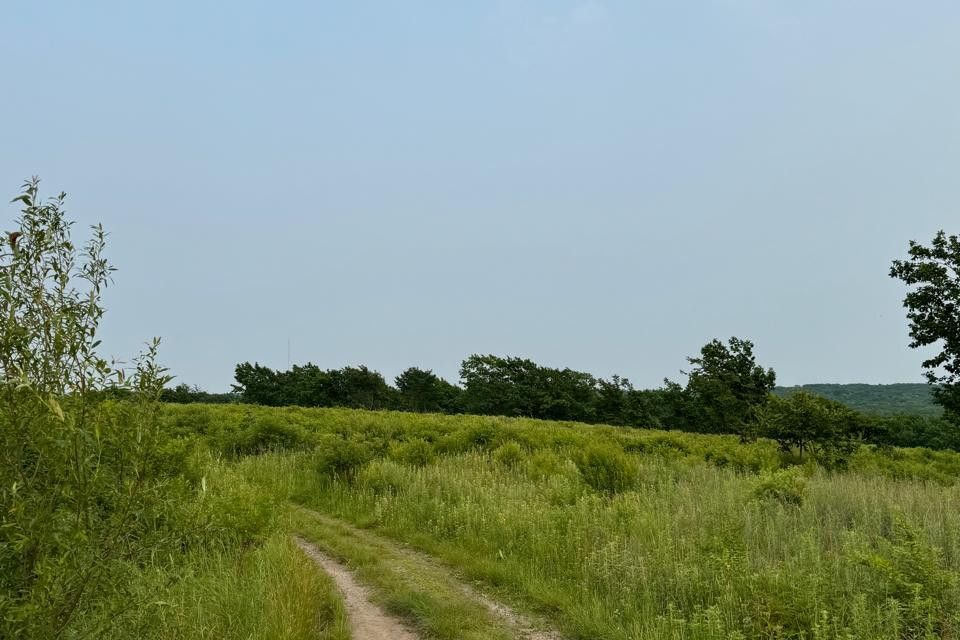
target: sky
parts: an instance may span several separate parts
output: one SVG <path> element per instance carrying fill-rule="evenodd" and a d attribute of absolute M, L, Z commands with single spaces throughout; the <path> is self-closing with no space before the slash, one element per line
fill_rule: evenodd
<path fill-rule="evenodd" d="M 104 348 L 125 360 L 153 335 L 162 337 L 161 359 L 181 381 L 215 391 L 228 390 L 237 362 L 254 361 L 276 368 L 309 361 L 326 368 L 365 364 L 391 379 L 408 366 L 427 368 L 456 381 L 460 360 L 474 352 L 528 357 L 542 364 L 630 378 L 637 387 L 657 387 L 665 376 L 682 382 L 686 359 L 712 338 L 749 337 L 761 364 L 775 368 L 779 383 L 920 381 L 925 353 L 910 350 L 901 284 L 887 276 L 891 260 L 905 256 L 908 240 L 929 241 L 938 229 L 960 232 L 960 2 L 863 0 L 650 2 L 587 0 L 437 2 L 34 2 L 0 7 L 0 188 L 13 198 L 26 177 L 39 174 L 45 194 L 66 191 L 78 238 L 96 221 L 111 233 L 108 254 L 118 269 L 105 297 Z M 11 228 L 18 209 L 11 203 L 2 214 Z"/>

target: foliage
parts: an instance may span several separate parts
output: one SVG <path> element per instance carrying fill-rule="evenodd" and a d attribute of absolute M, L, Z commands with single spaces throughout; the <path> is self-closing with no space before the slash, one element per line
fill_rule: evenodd
<path fill-rule="evenodd" d="M 435 375 L 432 371 L 411 367 L 406 370 L 396 377 L 395 382 L 396 387 L 399 392 L 400 404 L 403 409 L 419 412 L 435 412 L 451 414 L 458 413 L 460 409 L 460 397 L 462 390 L 458 387 Z"/>
<path fill-rule="evenodd" d="M 318 437 L 318 452 L 272 453 L 238 462 L 244 476 L 331 515 L 364 527 L 357 535 L 329 523 L 307 530 L 330 549 L 364 565 L 382 557 L 380 546 L 366 535 L 370 529 L 436 555 L 471 579 L 547 614 L 569 638 L 873 638 L 887 640 L 956 637 L 960 625 L 955 577 L 960 571 L 960 513 L 953 506 L 960 497 L 960 453 L 863 445 L 850 458 L 846 469 L 824 471 L 810 458 L 800 467 L 767 438 L 741 444 L 737 436 L 657 431 L 500 417 L 261 407 L 248 410 L 279 416 Z M 367 447 L 368 458 L 349 477 L 310 473 L 328 437 L 346 437 Z M 435 443 L 433 460 L 418 466 L 392 461 L 397 446 L 417 440 Z M 208 407 L 205 430 L 227 429 L 247 407 Z M 408 604 L 428 596 L 401 595 L 412 582 L 398 582 L 387 591 Z M 168 406 L 170 423 L 194 408 Z"/>
<path fill-rule="evenodd" d="M 390 457 L 393 459 L 403 463 L 415 466 L 424 466 L 432 462 L 434 458 L 434 448 L 432 444 L 420 438 L 417 438 L 412 440 L 395 444 L 390 447 Z"/>
<path fill-rule="evenodd" d="M 0 638 L 178 638 L 225 637 L 306 639 L 316 637 L 319 611 L 326 638 L 345 638 L 344 617 L 332 585 L 321 580 L 312 565 L 278 535 L 278 508 L 272 496 L 212 459 L 208 447 L 253 451 L 276 447 L 276 435 L 290 433 L 280 420 L 246 421 L 239 414 L 227 440 L 206 412 L 190 405 L 176 422 L 169 422 L 158 399 L 169 379 L 156 363 L 158 343 L 154 340 L 128 370 L 98 356 L 98 328 L 104 313 L 100 297 L 113 269 L 103 256 L 107 235 L 96 226 L 87 245 L 77 249 L 64 211 L 65 195 L 41 202 L 37 180 L 31 180 L 16 200 L 23 207 L 5 251 L 0 251 Z"/>
<path fill-rule="evenodd" d="M 775 387 L 774 394 L 784 397 L 801 390 L 842 403 L 855 410 L 873 416 L 909 415 L 936 418 L 942 414 L 942 409 L 934 403 L 931 385 L 923 383 L 897 383 L 895 384 L 808 384 L 792 387 Z"/>
<path fill-rule="evenodd" d="M 237 366 L 237 383 L 234 394 L 208 394 L 182 385 L 164 392 L 164 399 L 181 403 L 243 401 L 272 406 L 306 406 L 370 408 L 435 413 L 517 416 L 645 428 L 663 428 L 712 433 L 735 433 L 747 439 L 759 435 L 759 418 L 774 379 L 772 371 L 756 366 L 750 341 L 733 338 L 726 345 L 715 340 L 703 347 L 700 357 L 688 359 L 695 365 L 686 387 L 666 379 L 660 389 L 639 390 L 620 375 L 605 379 L 566 369 L 547 368 L 525 359 L 474 355 L 462 362 L 462 387 L 451 384 L 427 370 L 411 367 L 395 378 L 396 388 L 387 386 L 380 374 L 362 367 L 323 371 L 314 365 L 295 366 L 289 371 L 275 371 L 257 364 L 244 363 Z M 807 385 L 801 388 L 774 388 L 774 392 L 783 398 L 802 389 L 868 409 L 879 407 L 918 409 L 923 415 L 860 415 L 858 431 L 865 441 L 881 445 L 922 446 L 960 450 L 960 433 L 944 420 L 928 413 L 919 397 L 916 386 L 929 396 L 928 385 Z M 241 446 L 235 452 L 249 451 Z"/>
<path fill-rule="evenodd" d="M 765 474 L 759 481 L 753 491 L 754 497 L 762 501 L 774 501 L 784 505 L 802 506 L 806 485 L 806 481 L 799 468 L 790 468 L 792 469 L 778 470 L 769 474 Z"/>
<path fill-rule="evenodd" d="M 78 613 L 102 593 L 124 589 L 116 574 L 124 569 L 119 559 L 131 554 L 154 535 L 151 522 L 164 503 L 157 397 L 167 379 L 156 362 L 157 340 L 136 361 L 132 373 L 111 366 L 97 354 L 97 330 L 104 312 L 100 298 L 113 269 L 103 256 L 107 234 L 95 226 L 91 240 L 79 251 L 71 239 L 72 226 L 64 212 L 65 194 L 41 202 L 37 179 L 32 179 L 15 200 L 23 206 L 8 252 L 0 258 L 0 491 L 0 623 L 7 636 L 54 637 L 64 633 Z M 128 400 L 116 401 L 106 391 L 120 391 Z"/>
<path fill-rule="evenodd" d="M 829 466 L 840 464 L 856 449 L 866 426 L 860 415 L 839 403 L 801 391 L 793 394 L 784 399 L 772 397 L 761 414 L 760 429 L 763 435 L 777 441 L 784 453 L 797 449 L 801 462 L 805 453 L 810 453 L 822 464 Z"/>
<path fill-rule="evenodd" d="M 517 467 L 525 458 L 522 447 L 516 442 L 510 441 L 500 446 L 494 450 L 493 457 L 499 463 L 509 467 Z"/>
<path fill-rule="evenodd" d="M 610 494 L 621 492 L 633 486 L 637 472 L 636 467 L 632 461 L 620 448 L 610 444 L 590 444 L 575 460 L 585 482 L 595 490 Z"/>
<path fill-rule="evenodd" d="M 693 368 L 689 374 L 685 392 L 689 410 L 697 419 L 687 428 L 717 433 L 748 434 L 757 421 L 756 410 L 765 405 L 775 385 L 775 372 L 771 369 L 764 369 L 756 363 L 753 353 L 753 343 L 748 340 L 731 337 L 726 345 L 719 340 L 713 340 L 703 347 L 699 357 L 687 358 Z"/>
<path fill-rule="evenodd" d="M 939 345 L 939 352 L 922 363 L 929 383 L 938 385 L 934 390 L 934 400 L 942 406 L 951 421 L 960 426 L 960 238 L 955 235 L 947 236 L 943 230 L 937 232 L 929 247 L 913 241 L 909 243 L 909 259 L 893 261 L 889 276 L 899 279 L 912 288 L 906 295 L 903 302 L 910 325 L 911 348 Z"/>
<path fill-rule="evenodd" d="M 204 403 L 217 404 L 238 402 L 239 398 L 236 393 L 212 393 L 204 391 L 195 385 L 191 386 L 185 383 L 181 383 L 172 388 L 166 387 L 162 390 L 160 398 L 162 402 L 167 402 L 184 404 L 195 403 Z"/>
<path fill-rule="evenodd" d="M 269 406 L 339 406 L 372 409 L 394 408 L 397 404 L 396 391 L 387 385 L 382 375 L 363 366 L 324 370 L 311 363 L 303 366 L 295 365 L 288 371 L 276 371 L 255 363 L 246 362 L 237 365 L 235 371 L 236 384 L 232 388 L 244 401 Z"/>

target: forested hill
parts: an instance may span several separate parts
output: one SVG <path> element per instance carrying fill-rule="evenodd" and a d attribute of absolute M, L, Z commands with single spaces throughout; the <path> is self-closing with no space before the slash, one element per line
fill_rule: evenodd
<path fill-rule="evenodd" d="M 924 383 L 900 383 L 896 384 L 812 384 L 790 387 L 777 387 L 774 393 L 783 396 L 801 389 L 841 402 L 850 407 L 866 413 L 885 415 L 900 414 L 931 416 L 940 416 L 943 410 L 933 403 L 930 386 Z"/>

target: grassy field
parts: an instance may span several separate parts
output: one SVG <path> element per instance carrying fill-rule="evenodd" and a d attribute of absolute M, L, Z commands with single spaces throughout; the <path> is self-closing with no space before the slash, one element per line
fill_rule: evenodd
<path fill-rule="evenodd" d="M 423 415 L 343 410 L 272 409 L 241 406 L 173 406 L 166 409 L 168 430 L 230 459 L 230 471 L 280 504 L 289 500 L 426 551 L 518 607 L 545 616 L 572 638 L 953 638 L 960 632 L 960 511 L 960 456 L 954 453 L 862 448 L 843 471 L 829 472 L 782 456 L 771 442 L 740 444 L 735 438 L 483 417 Z M 364 544 L 313 526 L 312 537 L 343 558 L 362 558 Z M 409 587 L 381 580 L 382 599 L 415 619 L 416 611 L 402 604 Z M 453 637 L 440 623 L 424 626 L 430 637 Z M 311 527 L 295 518 L 289 526 L 304 531 Z"/>

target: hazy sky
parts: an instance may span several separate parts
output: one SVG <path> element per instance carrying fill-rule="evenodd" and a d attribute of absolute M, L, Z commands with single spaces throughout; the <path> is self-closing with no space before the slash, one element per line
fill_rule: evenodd
<path fill-rule="evenodd" d="M 236 362 L 250 360 L 285 369 L 289 338 L 294 362 L 333 367 L 364 363 L 391 378 L 411 364 L 455 380 L 461 358 L 474 352 L 525 356 L 549 365 L 627 376 L 639 386 L 656 386 L 665 375 L 680 380 L 685 358 L 713 337 L 743 336 L 755 340 L 759 361 L 776 369 L 780 383 L 920 381 L 922 354 L 909 350 L 901 286 L 887 276 L 890 260 L 904 255 L 908 239 L 929 240 L 937 229 L 960 230 L 960 4 L 954 1 L 759 1 L 246 2 L 8 2 L 0 10 L 0 193 L 13 197 L 24 178 L 39 173 L 48 192 L 67 190 L 70 213 L 84 225 L 101 220 L 113 236 L 109 254 L 120 269 L 107 296 L 106 344 L 113 355 L 128 355 L 150 336 L 163 336 L 162 359 L 181 380 L 213 390 L 227 390 Z"/>

